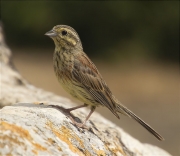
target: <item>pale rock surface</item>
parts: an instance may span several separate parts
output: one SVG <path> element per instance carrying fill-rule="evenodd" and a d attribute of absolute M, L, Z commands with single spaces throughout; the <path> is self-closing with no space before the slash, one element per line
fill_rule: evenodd
<path fill-rule="evenodd" d="M 5 45 L 2 32 L 2 28 L 0 25 L 0 101 L 0 112 L 0 155 L 4 156 L 7 155 L 20 156 L 18 155 L 27 156 L 32 156 L 36 155 L 43 156 L 85 156 L 97 155 L 100 156 L 149 156 L 170 156 L 170 154 L 163 150 L 155 146 L 147 144 L 144 144 L 135 139 L 114 124 L 95 112 L 87 123 L 87 127 L 91 127 L 91 130 L 82 130 L 73 125 L 71 121 L 67 118 L 66 114 L 48 106 L 49 105 L 60 105 L 67 108 L 73 106 L 73 103 L 69 100 L 38 88 L 28 83 L 17 71 L 11 62 L 11 53 L 7 46 Z M 77 117 L 84 120 L 88 113 L 88 109 L 81 109 L 73 112 L 73 114 Z M 47 101 L 45 102 L 36 102 L 38 101 Z"/>

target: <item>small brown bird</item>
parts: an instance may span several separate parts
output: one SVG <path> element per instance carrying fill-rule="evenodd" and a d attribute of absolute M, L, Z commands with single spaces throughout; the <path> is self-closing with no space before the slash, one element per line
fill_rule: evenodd
<path fill-rule="evenodd" d="M 76 109 L 89 106 L 91 107 L 91 111 L 82 124 L 78 123 L 74 121 L 77 126 L 83 128 L 86 122 L 94 111 L 97 106 L 104 106 L 108 108 L 119 120 L 120 118 L 118 113 L 121 113 L 127 116 L 131 117 L 139 123 L 145 128 L 159 140 L 164 140 L 162 136 L 132 112 L 120 103 L 114 96 L 94 64 L 88 57 L 84 52 L 80 39 L 76 31 L 72 27 L 65 25 L 57 25 L 51 30 L 45 34 L 54 40 L 55 45 L 55 49 L 53 57 L 54 70 L 58 80 L 64 89 L 74 97 L 78 99 L 84 103 L 83 105 L 67 109 L 65 110 L 69 112 Z"/>

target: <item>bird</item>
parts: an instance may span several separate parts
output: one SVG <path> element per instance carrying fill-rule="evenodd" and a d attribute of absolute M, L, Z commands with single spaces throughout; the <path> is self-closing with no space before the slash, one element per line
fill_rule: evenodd
<path fill-rule="evenodd" d="M 84 103 L 82 105 L 65 109 L 68 112 L 84 107 L 90 106 L 91 109 L 84 122 L 80 123 L 73 121 L 74 124 L 80 128 L 84 127 L 86 122 L 98 106 L 104 106 L 108 108 L 119 120 L 120 118 L 119 114 L 125 115 L 133 119 L 143 126 L 147 130 L 159 140 L 165 140 L 162 136 L 146 123 L 126 107 L 115 97 L 111 91 L 103 78 L 95 65 L 83 50 L 83 47 L 80 38 L 78 34 L 72 27 L 65 25 L 56 25 L 49 31 L 44 34 L 49 37 L 54 41 L 55 47 L 53 58 L 53 63 L 55 74 L 59 82 L 64 90 L 68 92 L 72 96 L 77 99 Z"/>

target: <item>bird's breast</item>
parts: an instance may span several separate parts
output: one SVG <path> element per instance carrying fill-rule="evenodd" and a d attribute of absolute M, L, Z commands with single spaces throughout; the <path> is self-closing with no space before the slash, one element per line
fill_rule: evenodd
<path fill-rule="evenodd" d="M 70 56 L 68 56 L 68 54 L 64 52 L 57 52 L 55 51 L 53 58 L 53 60 L 54 70 L 59 82 L 63 85 L 69 85 L 69 81 L 71 81 L 72 77 L 71 73 L 73 66 L 72 62 L 72 57 Z"/>

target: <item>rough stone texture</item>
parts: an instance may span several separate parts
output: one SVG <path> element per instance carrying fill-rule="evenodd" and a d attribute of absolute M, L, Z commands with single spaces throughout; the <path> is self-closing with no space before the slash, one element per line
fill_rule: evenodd
<path fill-rule="evenodd" d="M 28 156 L 37 154 L 38 155 L 100 155 L 104 156 L 107 155 L 132 156 L 136 155 L 157 156 L 163 155 L 164 156 L 169 156 L 166 152 L 158 148 L 151 145 L 142 144 L 138 140 L 134 139 L 122 130 L 99 115 L 93 115 L 88 126 L 91 126 L 93 130 L 91 131 L 85 130 L 81 130 L 76 127 L 67 119 L 65 115 L 59 112 L 58 110 L 51 108 L 38 107 L 38 105 L 32 106 L 25 104 L 21 104 L 21 106 L 7 106 L 1 109 L 1 131 L 0 135 L 2 150 L 0 151 L 2 155 L 12 154 L 13 155 L 28 155 Z M 76 115 L 81 117 L 83 112 L 79 112 Z"/>
<path fill-rule="evenodd" d="M 0 25 L 0 63 L 1 67 L 0 76 L 0 107 L 4 107 L 0 111 L 0 155 L 17 155 L 29 156 L 37 155 L 44 156 L 55 155 L 72 156 L 76 155 L 81 156 L 86 155 L 88 156 L 93 155 L 106 156 L 104 155 L 131 156 L 171 156 L 165 151 L 152 145 L 147 144 L 143 144 L 129 135 L 120 128 L 101 116 L 97 113 L 93 114 L 87 123 L 87 127 L 91 127 L 91 130 L 82 130 L 73 125 L 71 121 L 66 115 L 66 114 L 48 106 L 49 105 L 61 105 L 66 107 L 70 107 L 74 104 L 69 100 L 51 93 L 35 87 L 22 78 L 13 65 L 11 61 L 11 53 L 9 48 L 5 45 L 2 33 L 2 28 Z M 80 109 L 72 113 L 83 120 L 88 113 L 88 109 Z M 36 102 L 38 101 L 47 101 L 45 102 Z"/>

